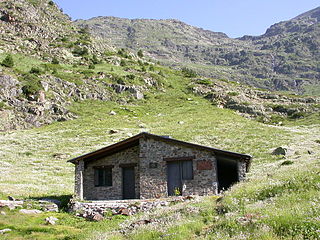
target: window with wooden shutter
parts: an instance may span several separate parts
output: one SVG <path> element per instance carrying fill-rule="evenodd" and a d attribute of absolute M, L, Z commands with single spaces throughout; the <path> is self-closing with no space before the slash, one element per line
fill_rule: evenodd
<path fill-rule="evenodd" d="M 94 168 L 94 185 L 97 186 L 112 186 L 112 167 L 98 167 Z"/>

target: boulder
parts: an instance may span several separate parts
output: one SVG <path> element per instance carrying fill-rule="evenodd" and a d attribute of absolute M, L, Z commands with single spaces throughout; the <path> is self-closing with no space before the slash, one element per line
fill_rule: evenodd
<path fill-rule="evenodd" d="M 19 212 L 23 214 L 38 214 L 43 212 L 41 210 L 33 209 L 21 209 Z"/>
<path fill-rule="evenodd" d="M 0 229 L 0 234 L 4 234 L 12 231 L 11 229 L 2 229 L 1 231 Z"/>
<path fill-rule="evenodd" d="M 274 155 L 281 155 L 286 156 L 288 151 L 288 149 L 284 147 L 279 147 L 275 149 L 274 149 L 272 153 Z"/>
<path fill-rule="evenodd" d="M 103 215 L 99 213 L 95 213 L 93 217 L 92 218 L 93 221 L 100 221 L 104 220 L 104 219 Z"/>
<path fill-rule="evenodd" d="M 54 225 L 57 223 L 55 222 L 59 220 L 58 219 L 52 216 L 45 218 L 45 221 L 47 225 Z"/>

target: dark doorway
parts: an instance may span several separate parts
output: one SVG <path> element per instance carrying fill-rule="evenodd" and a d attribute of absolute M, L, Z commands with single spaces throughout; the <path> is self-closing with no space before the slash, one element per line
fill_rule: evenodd
<path fill-rule="evenodd" d="M 135 176 L 134 167 L 124 167 L 122 168 L 123 184 L 123 199 L 134 199 L 135 197 Z"/>
<path fill-rule="evenodd" d="M 237 161 L 225 158 L 219 158 L 217 159 L 218 179 L 218 191 L 225 190 L 232 186 L 235 183 L 239 181 L 238 172 L 238 165 Z"/>
<path fill-rule="evenodd" d="M 167 174 L 168 180 L 167 178 L 168 191 L 168 195 L 170 196 L 181 195 L 182 193 L 182 188 L 181 171 L 179 162 L 168 162 L 167 165 Z"/>

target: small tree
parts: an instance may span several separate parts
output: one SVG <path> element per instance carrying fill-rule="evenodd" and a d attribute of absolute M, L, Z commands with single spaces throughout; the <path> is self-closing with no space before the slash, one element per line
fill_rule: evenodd
<path fill-rule="evenodd" d="M 10 54 L 8 55 L 7 55 L 5 59 L 2 61 L 1 65 L 7 67 L 12 68 L 14 66 L 14 62 L 13 58 Z"/>
<path fill-rule="evenodd" d="M 142 50 L 140 49 L 137 53 L 138 57 L 143 58 L 144 55 Z"/>
<path fill-rule="evenodd" d="M 55 56 L 52 60 L 52 64 L 59 64 L 59 61 Z"/>

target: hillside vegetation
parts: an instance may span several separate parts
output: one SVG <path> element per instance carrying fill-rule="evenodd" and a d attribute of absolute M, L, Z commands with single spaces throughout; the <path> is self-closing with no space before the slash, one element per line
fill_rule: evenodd
<path fill-rule="evenodd" d="M 211 66 L 216 77 L 210 78 L 201 76 L 191 69 L 194 64 L 177 71 L 144 57 L 145 51 L 133 53 L 125 49 L 108 48 L 103 41 L 96 39 L 88 33 L 87 29 L 74 26 L 52 1 L 36 0 L 16 0 L 0 2 L 0 23 L 13 38 L 1 35 L 0 70 L 0 200 L 9 197 L 28 200 L 24 208 L 37 207 L 34 201 L 45 198 L 59 199 L 62 203 L 59 212 L 24 215 L 19 210 L 0 207 L 0 230 L 8 228 L 13 231 L 0 235 L 2 239 L 186 239 L 320 239 L 319 179 L 320 165 L 320 130 L 319 99 L 315 97 L 305 97 L 261 90 L 225 78 L 230 68 L 219 65 Z M 180 202 L 167 207 L 129 217 L 108 215 L 102 222 L 91 222 L 67 212 L 67 204 L 73 194 L 74 166 L 66 160 L 122 140 L 143 131 L 161 135 L 169 135 L 176 139 L 252 155 L 253 161 L 246 181 L 235 185 L 220 196 L 201 197 L 194 202 Z M 36 47 L 25 43 L 29 30 L 18 31 L 28 26 L 37 30 L 29 32 L 36 40 L 44 30 L 53 36 L 52 41 L 45 41 Z M 278 146 L 287 146 L 291 153 L 285 156 L 271 155 L 272 151 Z M 207 42 L 212 36 L 222 41 L 231 41 L 222 33 L 213 34 L 202 30 Z M 44 220 L 50 216 L 58 218 L 56 225 L 47 225 Z M 29 11 L 30 25 L 23 21 Z M 59 38 L 65 35 L 70 36 L 66 41 Z M 199 37 L 195 31 L 195 38 Z"/>

